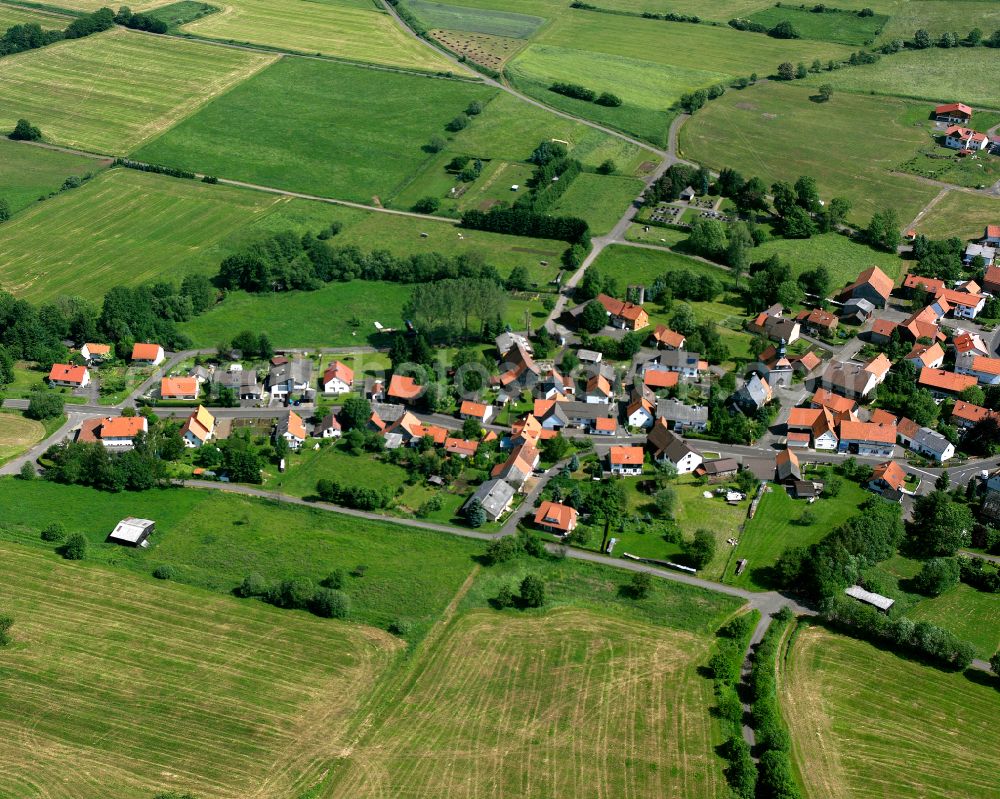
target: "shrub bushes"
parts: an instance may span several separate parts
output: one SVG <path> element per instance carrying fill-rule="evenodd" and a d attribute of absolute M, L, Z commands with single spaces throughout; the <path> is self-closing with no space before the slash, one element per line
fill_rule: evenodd
<path fill-rule="evenodd" d="M 8 614 L 0 614 L 0 647 L 6 646 L 12 641 L 9 631 L 13 625 L 14 621 L 13 617 Z"/>
<path fill-rule="evenodd" d="M 61 522 L 56 521 L 51 523 L 42 529 L 40 534 L 41 540 L 52 543 L 58 543 L 63 541 L 65 537 L 65 529 Z"/>
<path fill-rule="evenodd" d="M 590 89 L 577 84 L 560 82 L 556 82 L 550 86 L 550 90 L 554 92 L 571 98 L 583 100 L 587 102 L 593 102 L 597 97 L 597 93 Z"/>
<path fill-rule="evenodd" d="M 69 560 L 82 560 L 86 557 L 88 546 L 88 539 L 81 533 L 71 534 L 62 548 L 62 553 L 63 557 Z"/>
<path fill-rule="evenodd" d="M 152 574 L 154 578 L 162 580 L 173 580 L 177 578 L 178 572 L 176 568 L 169 564 L 163 564 L 158 566 L 153 570 Z"/>

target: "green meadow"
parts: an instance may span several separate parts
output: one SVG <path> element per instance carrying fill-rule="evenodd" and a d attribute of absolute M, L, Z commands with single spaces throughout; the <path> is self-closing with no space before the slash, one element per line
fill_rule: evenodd
<path fill-rule="evenodd" d="M 37 9 L 17 6 L 0 3 L 0 31 L 4 31 L 16 25 L 37 24 L 45 30 L 62 30 L 70 23 L 71 18 Z"/>
<path fill-rule="evenodd" d="M 854 242 L 848 237 L 835 233 L 816 235 L 808 239 L 772 239 L 751 250 L 750 258 L 752 262 L 763 261 L 775 253 L 791 265 L 795 276 L 822 265 L 831 273 L 833 287 L 839 287 L 855 280 L 860 272 L 876 264 L 894 280 L 902 274 L 906 262 L 896 255 L 874 250 L 866 245 Z"/>
<path fill-rule="evenodd" d="M 971 641 L 976 645 L 978 657 L 987 660 L 1000 648 L 1000 627 L 993 622 L 1000 616 L 1000 595 L 980 591 L 961 582 L 935 598 L 928 598 L 921 601 L 907 611 L 906 615 L 916 620 L 925 620 L 948 629 L 962 639 Z"/>
<path fill-rule="evenodd" d="M 73 176 L 80 176 L 88 172 L 96 172 L 107 166 L 108 162 L 25 145 L 4 138 L 0 138 L 0 198 L 6 199 L 12 212 L 16 213 L 52 192 L 59 190 L 66 178 Z"/>
<path fill-rule="evenodd" d="M 541 17 L 492 9 L 478 9 L 423 0 L 407 0 L 404 4 L 428 29 L 442 29 L 481 33 L 489 35 L 520 39 L 529 39 L 546 20 Z"/>
<path fill-rule="evenodd" d="M 640 180 L 631 178 L 607 176 L 585 173 L 580 175 L 553 208 L 552 212 L 560 215 L 581 217 L 587 221 L 593 234 L 600 235 L 608 233 L 621 218 L 626 209 L 636 199 L 643 189 L 644 184 Z"/>
<path fill-rule="evenodd" d="M 918 232 L 932 238 L 947 238 L 954 235 L 964 240 L 982 238 L 986 225 L 1000 223 L 1000 202 L 990 197 L 958 191 L 951 191 L 931 209 L 917 227 Z"/>
<path fill-rule="evenodd" d="M 879 13 L 866 17 L 859 17 L 856 12 L 841 13 L 835 12 L 815 13 L 811 8 L 779 7 L 773 6 L 748 15 L 747 19 L 771 28 L 783 21 L 789 21 L 801 38 L 833 42 L 853 46 L 860 46 L 873 42 L 890 18 Z"/>
<path fill-rule="evenodd" d="M 961 38 L 975 26 L 988 34 L 1000 27 L 1000 7 L 990 0 L 955 0 L 951 2 L 939 2 L 935 0 L 909 0 L 899 4 L 885 28 L 881 39 L 886 40 L 896 38 L 906 40 L 911 39 L 916 30 L 925 28 L 934 38 L 946 32 L 957 32 Z"/>

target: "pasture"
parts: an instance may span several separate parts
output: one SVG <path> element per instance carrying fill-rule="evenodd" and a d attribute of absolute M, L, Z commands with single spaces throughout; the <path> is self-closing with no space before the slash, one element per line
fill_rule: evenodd
<path fill-rule="evenodd" d="M 300 780 L 317 780 L 319 767 L 336 757 L 347 743 L 348 722 L 401 645 L 386 633 L 234 599 L 80 563 L 71 563 L 37 550 L 1 543 L 0 576 L 6 588 L 3 609 L 15 615 L 14 644 L 3 651 L 4 701 L 0 707 L 0 794 L 7 796 L 71 796 L 81 799 L 146 797 L 170 788 L 219 797 L 239 797 L 261 789 L 269 796 L 293 799 L 301 794 Z"/>
<path fill-rule="evenodd" d="M 901 4 L 885 27 L 882 40 L 897 38 L 906 40 L 912 38 L 916 30 L 925 29 L 935 38 L 946 32 L 957 32 L 960 37 L 965 36 L 972 27 L 978 27 L 988 34 L 1000 27 L 1000 7 L 995 3 L 988 0 L 958 0 L 942 3 L 935 0 L 910 0 Z"/>
<path fill-rule="evenodd" d="M 717 742 L 708 708 L 712 700 L 712 685 L 695 671 L 708 655 L 711 639 L 582 610 L 564 609 L 530 616 L 482 611 L 462 615 L 441 632 L 441 637 L 417 654 L 409 680 L 382 703 L 382 712 L 333 776 L 329 797 L 410 796 L 652 796 L 717 797 L 724 789 L 724 780 L 711 748 Z"/>
<path fill-rule="evenodd" d="M 751 250 L 750 257 L 751 262 L 763 261 L 775 254 L 791 265 L 794 276 L 822 265 L 826 267 L 831 275 L 833 287 L 841 287 L 856 279 L 859 273 L 875 264 L 894 279 L 898 279 L 904 270 L 905 262 L 896 255 L 879 251 L 837 233 L 827 233 L 804 239 L 772 239 Z"/>
<path fill-rule="evenodd" d="M 1000 647 L 1000 625 L 995 624 L 1000 615 L 1000 595 L 981 592 L 961 582 L 936 598 L 926 598 L 907 611 L 906 615 L 916 620 L 925 620 L 949 629 L 960 638 L 971 641 L 976 645 L 978 657 L 988 660 Z"/>
<path fill-rule="evenodd" d="M 2 412 L 0 416 L 0 464 L 23 453 L 30 447 L 43 439 L 45 434 L 45 428 L 41 422 L 29 419 L 18 413 Z"/>
<path fill-rule="evenodd" d="M 789 21 L 801 38 L 833 42 L 857 47 L 874 41 L 885 25 L 889 18 L 878 13 L 867 17 L 860 17 L 854 12 L 845 13 L 828 11 L 823 13 L 816 13 L 809 8 L 781 7 L 773 6 L 748 15 L 747 19 L 771 28 L 783 21 Z"/>
<path fill-rule="evenodd" d="M 987 224 L 997 224 L 1000 219 L 1000 201 L 986 196 L 957 191 L 952 191 L 936 204 L 918 225 L 917 230 L 930 238 L 946 238 L 954 235 L 962 239 L 981 239 Z"/>
<path fill-rule="evenodd" d="M 60 42 L 50 46 L 0 59 L 0 129 L 11 129 L 18 118 L 26 118 L 41 128 L 45 140 L 96 152 L 123 155 L 164 131 L 216 95 L 249 77 L 276 58 L 272 55 L 204 45 L 175 38 L 153 36 L 117 29 L 85 38 Z"/>
<path fill-rule="evenodd" d="M 600 175 L 585 173 L 578 176 L 571 186 L 552 209 L 552 213 L 560 215 L 581 217 L 587 221 L 593 234 L 600 235 L 608 233 L 621 218 L 623 214 L 644 188 L 643 182 L 633 178 Z"/>
<path fill-rule="evenodd" d="M 2 137 L 0 141 L 0 198 L 6 199 L 14 214 L 50 193 L 59 190 L 65 179 L 73 175 L 79 176 L 89 172 L 95 172 L 107 166 L 110 161 L 93 159 L 21 144 Z"/>
<path fill-rule="evenodd" d="M 1000 105 L 994 80 L 989 73 L 997 59 L 997 50 L 988 48 L 970 48 L 944 49 L 936 47 L 924 50 L 908 50 L 882 59 L 875 64 L 841 69 L 809 76 L 804 82 L 816 87 L 827 82 L 837 91 L 899 96 L 928 101 L 924 119 L 928 119 L 934 104 L 952 101 L 955 96 L 972 105 L 995 109 Z M 839 102 L 839 96 L 835 94 L 831 106 Z M 942 3 L 940 7 L 949 7 L 949 3 Z"/>
<path fill-rule="evenodd" d="M 478 9 L 423 0 L 407 0 L 404 4 L 427 28 L 439 28 L 516 39 L 529 39 L 546 20 L 541 17 L 492 9 Z"/>
<path fill-rule="evenodd" d="M 182 26 L 181 31 L 209 38 L 249 43 L 294 52 L 332 56 L 349 60 L 431 72 L 455 70 L 455 66 L 430 47 L 408 33 L 383 9 L 368 0 L 324 0 L 310 3 L 305 8 L 280 0 L 234 0 L 216 3 L 223 10 Z"/>
<path fill-rule="evenodd" d="M 922 110 L 901 99 L 837 93 L 829 103 L 818 104 L 810 99 L 810 88 L 770 82 L 739 92 L 732 91 L 707 105 L 681 129 L 681 154 L 715 168 L 732 167 L 746 176 L 757 175 L 769 184 L 777 180 L 795 181 L 801 174 L 815 177 L 822 197 L 844 196 L 854 204 L 848 220 L 865 226 L 876 209 L 894 207 L 905 225 L 937 194 L 938 188 L 888 173 L 926 142 L 925 122 L 914 121 Z M 881 131 L 878 137 L 857 136 L 858 120 Z"/>
<path fill-rule="evenodd" d="M 102 174 L 82 186 L 30 208 L 4 225 L 4 246 L 0 256 L 0 287 L 32 301 L 50 300 L 62 295 L 78 295 L 98 302 L 113 285 L 135 285 L 155 279 L 179 280 L 184 274 L 197 271 L 214 273 L 222 257 L 216 247 L 236 230 L 264 214 L 281 199 L 274 196 L 118 168 Z"/>
<path fill-rule="evenodd" d="M 392 193 L 430 157 L 423 149 L 433 137 L 445 137 L 445 125 L 475 100 L 486 101 L 497 92 L 483 85 L 383 71 L 324 61 L 286 58 L 230 91 L 134 154 L 141 159 L 240 180 L 323 196 L 374 204 Z"/>
<path fill-rule="evenodd" d="M 4 3 L 0 3 L 0 33 L 16 25 L 37 24 L 45 30 L 62 30 L 72 21 L 69 17 L 31 8 L 14 6 Z"/>
<path fill-rule="evenodd" d="M 995 721 L 1000 710 L 1000 692 L 982 680 L 946 672 L 900 657 L 869 644 L 815 627 L 803 629 L 792 643 L 779 684 L 779 697 L 792 739 L 792 755 L 807 796 L 835 799 L 873 795 L 888 799 L 964 797 L 968 799 L 993 799 L 996 795 L 996 752 L 1000 744 Z"/>

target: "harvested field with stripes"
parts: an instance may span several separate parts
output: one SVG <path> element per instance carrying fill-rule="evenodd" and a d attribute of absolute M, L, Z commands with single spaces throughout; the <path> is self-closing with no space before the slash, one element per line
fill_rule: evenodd
<path fill-rule="evenodd" d="M 0 796 L 87 799 L 145 799 L 163 790 L 189 791 L 201 797 L 297 797 L 345 747 L 345 727 L 400 643 L 388 634 L 170 584 L 162 584 L 90 565 L 62 561 L 56 556 L 3 542 L 0 546 L 0 577 L 5 587 L 2 609 L 15 617 L 12 646 L 0 650 Z"/>
<path fill-rule="evenodd" d="M 818 628 L 806 628 L 793 641 L 779 689 L 783 712 L 793 739 L 793 757 L 809 799 L 852 799 L 877 796 L 881 799 L 995 799 L 997 795 L 997 753 L 1000 743 L 996 720 L 1000 712 L 1000 694 L 984 674 L 976 681 L 961 674 L 949 673 L 900 657 L 871 645 Z"/>
<path fill-rule="evenodd" d="M 375 721 L 332 780 L 331 797 L 625 797 L 719 797 L 725 792 L 724 778 L 713 754 L 712 687 L 695 669 L 708 657 L 710 638 L 577 609 L 559 609 L 537 617 L 477 610 L 459 617 L 438 640 L 417 654 L 411 676 L 397 693 L 385 699 L 383 717 Z"/>
<path fill-rule="evenodd" d="M 39 422 L 15 413 L 0 413 L 0 463 L 22 453 L 29 447 L 42 439 L 45 434 L 44 426 Z"/>

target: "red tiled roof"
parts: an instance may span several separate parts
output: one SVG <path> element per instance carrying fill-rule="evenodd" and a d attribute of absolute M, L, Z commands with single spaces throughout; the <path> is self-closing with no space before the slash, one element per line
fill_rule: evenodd
<path fill-rule="evenodd" d="M 897 323 L 887 319 L 877 319 L 873 324 L 871 333 L 873 334 L 890 337 L 893 331 L 897 328 L 898 324 Z"/>
<path fill-rule="evenodd" d="M 180 396 L 195 396 L 198 392 L 198 382 L 196 378 L 190 377 L 179 377 L 175 378 L 161 378 L 160 395 L 164 398 Z"/>
<path fill-rule="evenodd" d="M 305 426 L 302 417 L 293 411 L 289 411 L 288 420 L 288 432 L 295 437 L 304 441 L 307 437 Z"/>
<path fill-rule="evenodd" d="M 642 447 L 636 446 L 613 446 L 610 450 L 610 460 L 612 464 L 621 465 L 642 465 L 644 458 L 644 451 Z"/>
<path fill-rule="evenodd" d="M 596 298 L 605 308 L 607 312 L 615 316 L 631 321 L 639 326 L 644 326 L 648 321 L 648 314 L 642 307 L 629 302 L 624 302 L 611 297 L 605 294 L 598 294 Z M 643 325 L 638 325 L 639 321 L 643 321 Z"/>
<path fill-rule="evenodd" d="M 89 342 L 84 345 L 88 350 L 91 355 L 108 355 L 111 351 L 110 345 L 97 343 L 91 343 Z"/>
<path fill-rule="evenodd" d="M 937 106 L 935 109 L 935 114 L 938 115 L 952 112 L 953 111 L 960 111 L 970 116 L 972 115 L 972 108 L 962 103 L 950 103 Z"/>
<path fill-rule="evenodd" d="M 575 524 L 577 512 L 573 507 L 549 501 L 545 501 L 540 506 L 535 516 L 535 523 L 566 531 L 571 530 Z"/>
<path fill-rule="evenodd" d="M 952 418 L 958 418 L 971 423 L 976 423 L 989 416 L 997 414 L 986 408 L 962 401 L 957 401 L 954 406 L 951 413 Z"/>
<path fill-rule="evenodd" d="M 873 471 L 873 479 L 881 479 L 892 488 L 900 491 L 905 483 L 905 473 L 901 466 L 894 461 L 887 461 L 876 466 Z"/>
<path fill-rule="evenodd" d="M 643 381 L 646 386 L 654 389 L 667 388 L 671 388 L 678 385 L 680 376 L 679 372 L 669 372 L 661 370 L 646 370 L 643 375 Z"/>
<path fill-rule="evenodd" d="M 1000 237 L 1000 225 L 991 225 L 986 225 L 985 233 L 985 237 L 989 238 Z"/>
<path fill-rule="evenodd" d="M 877 409 L 872 412 L 870 420 L 871 424 L 886 425 L 886 424 L 895 426 L 898 421 L 896 416 L 883 409 Z"/>
<path fill-rule="evenodd" d="M 478 450 L 479 442 L 471 440 L 450 437 L 446 438 L 444 447 L 446 452 L 453 454 L 471 456 Z"/>
<path fill-rule="evenodd" d="M 824 388 L 819 388 L 815 393 L 811 401 L 812 403 L 829 409 L 833 414 L 837 415 L 851 413 L 856 406 L 856 401 L 834 393 Z"/>
<path fill-rule="evenodd" d="M 131 355 L 131 360 L 155 361 L 159 357 L 160 351 L 160 345 L 147 343 L 135 343 Z"/>
<path fill-rule="evenodd" d="M 48 378 L 51 381 L 67 382 L 81 385 L 87 372 L 86 367 L 63 364 L 54 364 L 51 369 Z"/>
<path fill-rule="evenodd" d="M 324 384 L 334 379 L 339 379 L 349 386 L 352 384 L 354 377 L 354 371 L 340 361 L 334 361 L 328 365 L 323 377 Z"/>
<path fill-rule="evenodd" d="M 922 288 L 926 291 L 933 293 L 939 289 L 944 287 L 944 282 L 939 279 L 911 274 L 907 274 L 903 284 L 905 288 L 911 289 Z"/>
<path fill-rule="evenodd" d="M 653 335 L 654 339 L 660 343 L 675 348 L 680 348 L 685 343 L 685 337 L 663 325 L 658 325 L 655 329 Z"/>
<path fill-rule="evenodd" d="M 855 282 L 849 285 L 843 290 L 842 294 L 847 294 L 864 285 L 870 285 L 881 297 L 887 301 L 893 288 L 893 280 L 887 275 L 878 266 L 873 266 L 861 273 Z"/>
<path fill-rule="evenodd" d="M 864 370 L 877 377 L 882 378 L 891 369 L 892 364 L 884 353 L 880 353 L 865 365 Z"/>
<path fill-rule="evenodd" d="M 994 358 L 979 356 L 973 356 L 971 367 L 972 371 L 984 374 L 995 375 L 1000 375 L 1000 358 Z"/>
<path fill-rule="evenodd" d="M 484 418 L 487 412 L 487 405 L 467 400 L 462 402 L 460 409 L 460 414 L 465 415 L 472 416 L 480 419 Z"/>
<path fill-rule="evenodd" d="M 872 441 L 882 443 L 894 443 L 896 439 L 896 425 L 870 423 L 844 420 L 840 424 L 840 436 L 841 440 L 858 441 Z"/>
<path fill-rule="evenodd" d="M 918 381 L 919 385 L 955 393 L 959 393 L 967 388 L 977 385 L 978 381 L 974 375 L 960 375 L 949 371 L 925 367 L 920 370 Z"/>
<path fill-rule="evenodd" d="M 617 428 L 617 422 L 614 418 L 608 417 L 598 417 L 595 421 L 594 429 L 601 431 L 609 431 L 614 432 Z"/>
<path fill-rule="evenodd" d="M 128 417 L 121 416 L 101 419 L 99 434 L 100 438 L 132 438 L 146 429 L 146 419 L 140 416 Z"/>
<path fill-rule="evenodd" d="M 422 387 L 418 385 L 413 377 L 395 374 L 391 378 L 386 396 L 407 400 L 415 398 L 420 394 Z"/>
<path fill-rule="evenodd" d="M 906 356 L 905 360 L 919 360 L 922 366 L 927 366 L 944 357 L 945 352 L 939 343 L 935 343 L 931 345 L 916 344 Z"/>

